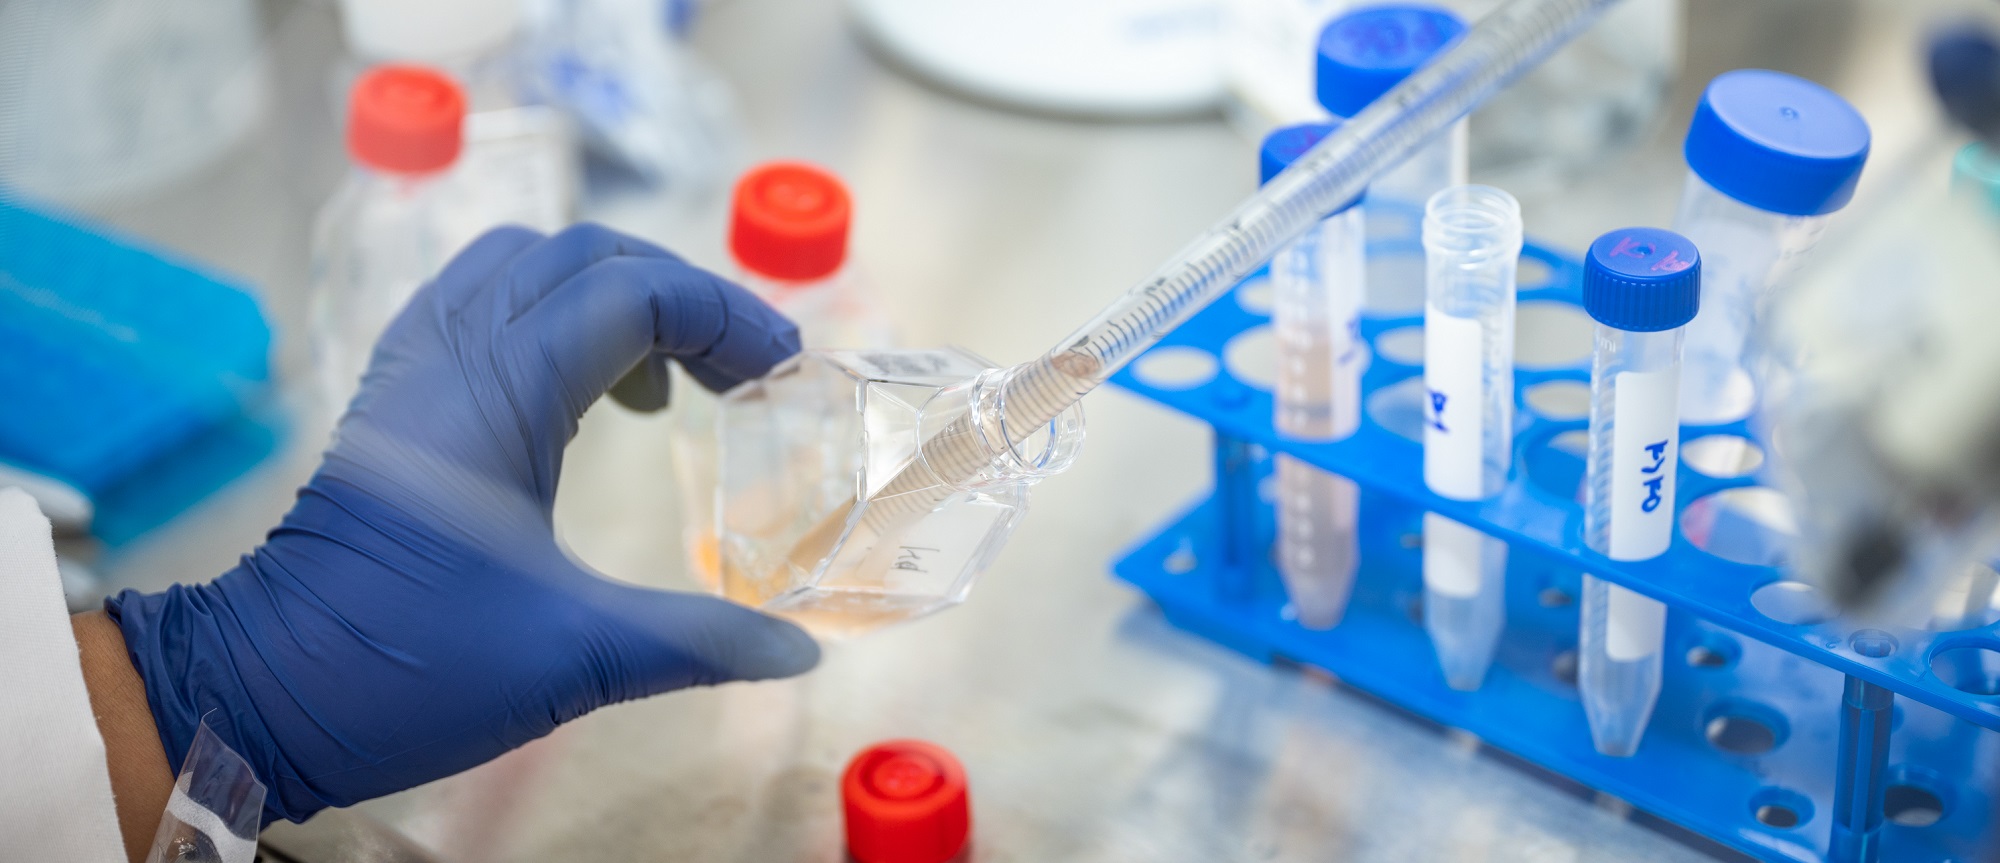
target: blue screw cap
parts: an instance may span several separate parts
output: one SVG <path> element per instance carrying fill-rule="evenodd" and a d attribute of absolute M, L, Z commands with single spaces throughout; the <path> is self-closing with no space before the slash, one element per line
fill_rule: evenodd
<path fill-rule="evenodd" d="M 1825 215 L 1840 209 L 1851 199 L 1870 148 L 1870 131 L 1864 118 L 1840 96 L 1813 82 L 1781 72 L 1747 69 L 1720 74 L 1707 86 L 1691 122 L 1683 149 L 1689 168 L 1715 189 L 1749 206 L 1775 213 L 1799 216 Z"/>
<path fill-rule="evenodd" d="M 1694 318 L 1699 308 L 1701 260 L 1693 242 L 1669 230 L 1642 227 L 1614 230 L 1601 236 L 1591 244 L 1584 263 L 1583 296 L 1585 309 L 1597 322 L 1616 329 L 1635 332 L 1656 332 L 1683 326 Z"/>
<path fill-rule="evenodd" d="M 1260 185 L 1267 183 L 1339 127 L 1339 122 L 1324 123 L 1307 123 L 1281 127 L 1267 134 L 1259 150 Z M 1361 202 L 1362 196 L 1358 195 L 1327 214 L 1331 215 L 1343 212 Z"/>
<path fill-rule="evenodd" d="M 1350 118 L 1457 41 L 1467 29 L 1461 17 L 1443 8 L 1421 4 L 1387 4 L 1361 8 L 1336 18 L 1323 29 L 1318 40 L 1317 97 L 1322 106 L 1336 116 Z"/>

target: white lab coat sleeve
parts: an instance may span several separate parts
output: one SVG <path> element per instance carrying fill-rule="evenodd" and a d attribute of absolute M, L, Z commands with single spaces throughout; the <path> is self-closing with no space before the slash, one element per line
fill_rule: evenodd
<path fill-rule="evenodd" d="M 102 740 L 90 705 L 58 575 L 48 520 L 24 491 L 0 487 L 0 778 L 0 860 L 112 863 L 125 860 Z"/>

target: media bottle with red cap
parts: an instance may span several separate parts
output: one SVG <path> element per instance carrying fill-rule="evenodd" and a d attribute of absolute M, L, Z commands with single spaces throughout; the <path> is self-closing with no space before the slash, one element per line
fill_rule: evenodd
<path fill-rule="evenodd" d="M 352 166 L 342 185 L 320 213 L 314 229 L 310 268 L 312 303 L 311 340 L 321 404 L 337 418 L 356 389 L 378 336 L 424 281 L 433 276 L 472 233 L 448 174 L 460 155 L 466 102 L 462 89 L 440 72 L 417 66 L 379 66 L 358 77 L 350 100 L 346 142 Z"/>
<path fill-rule="evenodd" d="M 778 161 L 756 166 L 740 177 L 734 192 L 727 247 L 739 267 L 735 278 L 797 324 L 804 348 L 863 349 L 890 347 L 895 341 L 890 323 L 848 264 L 848 238 L 853 208 L 850 193 L 837 175 L 803 162 Z M 675 428 L 673 446 L 675 472 L 682 491 L 684 535 L 694 573 L 706 586 L 718 587 L 719 562 L 716 531 L 716 414 L 712 397 L 678 370 L 673 381 Z"/>
<path fill-rule="evenodd" d="M 851 759 L 841 779 L 844 831 L 849 854 L 856 863 L 944 863 L 959 858 L 968 843 L 971 826 L 967 775 L 964 768 L 948 749 L 920 740 L 892 740 L 869 746 Z"/>

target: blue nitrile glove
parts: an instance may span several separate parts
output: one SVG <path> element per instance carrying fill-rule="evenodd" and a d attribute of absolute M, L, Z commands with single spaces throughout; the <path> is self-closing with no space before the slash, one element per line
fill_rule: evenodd
<path fill-rule="evenodd" d="M 546 239 L 526 229 L 497 229 L 474 243 L 423 288 L 386 332 L 322 466 L 263 545 L 212 583 L 151 594 L 127 591 L 106 602 L 145 686 L 169 761 L 177 771 L 203 716 L 270 789 L 265 819 L 302 820 L 318 810 L 392 793 L 478 765 L 601 706 L 688 686 L 798 675 L 817 663 L 818 646 L 796 626 L 711 597 L 651 590 L 603 579 L 565 556 L 553 538 L 551 514 L 564 451 L 582 413 L 619 377 L 653 355 L 671 356 L 710 388 L 756 377 L 799 349 L 795 327 L 749 293 L 642 242 L 587 224 Z"/>

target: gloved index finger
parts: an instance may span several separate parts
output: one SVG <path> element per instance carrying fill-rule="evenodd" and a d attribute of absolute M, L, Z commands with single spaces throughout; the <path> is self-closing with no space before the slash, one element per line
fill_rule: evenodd
<path fill-rule="evenodd" d="M 520 252 L 489 290 L 494 292 L 493 301 L 498 304 L 497 315 L 500 321 L 509 322 L 523 314 L 564 282 L 594 264 L 618 256 L 646 257 L 680 261 L 677 256 L 647 241 L 592 223 L 585 222 L 572 225 Z"/>
<path fill-rule="evenodd" d="M 620 256 L 598 262 L 565 282 L 510 326 L 508 339 L 523 339 L 551 364 L 577 415 L 649 354 L 661 353 L 681 361 L 704 386 L 718 390 L 761 375 L 799 350 L 797 327 L 746 289 L 678 260 Z"/>

